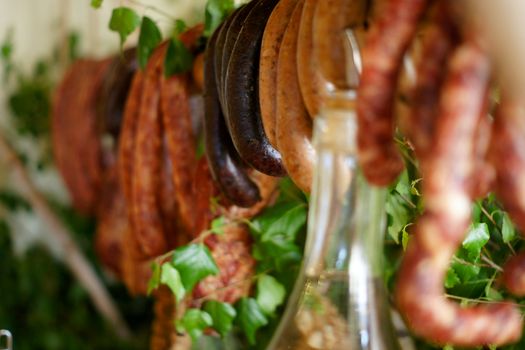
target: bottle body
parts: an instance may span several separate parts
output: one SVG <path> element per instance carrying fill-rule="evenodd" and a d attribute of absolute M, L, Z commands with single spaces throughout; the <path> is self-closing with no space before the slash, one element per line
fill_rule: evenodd
<path fill-rule="evenodd" d="M 316 119 L 314 139 L 317 153 L 317 165 L 311 200 L 308 224 L 308 235 L 303 266 L 283 318 L 269 349 L 274 350 L 309 350 L 326 349 L 334 350 L 353 349 L 383 350 L 400 349 L 390 318 L 390 309 L 382 275 L 382 250 L 385 219 L 384 210 L 386 190 L 369 186 L 358 169 L 355 144 L 355 116 L 352 109 L 331 108 Z"/>

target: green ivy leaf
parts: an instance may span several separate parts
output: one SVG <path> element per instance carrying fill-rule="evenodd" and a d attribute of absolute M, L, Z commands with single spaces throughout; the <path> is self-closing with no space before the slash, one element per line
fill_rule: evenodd
<path fill-rule="evenodd" d="M 267 315 L 272 316 L 275 312 L 277 308 L 284 302 L 286 295 L 286 291 L 283 285 L 277 281 L 274 277 L 267 275 L 263 275 L 258 278 L 257 287 L 257 294 L 256 299 L 262 311 Z"/>
<path fill-rule="evenodd" d="M 103 0 L 91 0 L 91 7 L 95 8 L 96 9 L 100 8 L 103 2 Z"/>
<path fill-rule="evenodd" d="M 187 292 L 191 292 L 196 284 L 209 275 L 215 275 L 219 273 L 219 270 L 208 248 L 202 244 L 193 244 L 176 249 L 174 252 L 172 261 L 173 265 L 178 271 L 181 277 L 182 283 Z"/>
<path fill-rule="evenodd" d="M 226 224 L 226 221 L 224 217 L 222 216 L 220 216 L 212 221 L 210 231 L 218 235 L 223 235 L 224 233 L 224 228 Z"/>
<path fill-rule="evenodd" d="M 169 77 L 176 74 L 180 74 L 188 71 L 192 69 L 193 61 L 193 54 L 189 51 L 181 40 L 177 38 L 171 38 L 166 54 L 164 64 L 164 73 L 166 77 Z"/>
<path fill-rule="evenodd" d="M 186 292 L 184 287 L 182 283 L 181 277 L 178 270 L 173 267 L 170 263 L 164 263 L 161 269 L 161 273 L 160 282 L 168 286 L 176 297 L 177 304 L 184 298 Z"/>
<path fill-rule="evenodd" d="M 137 56 L 140 67 L 143 69 L 145 68 L 150 57 L 152 53 L 162 40 L 162 36 L 160 31 L 156 24 L 153 20 L 146 16 L 143 16 L 138 43 L 137 50 Z"/>
<path fill-rule="evenodd" d="M 3 60 L 7 60 L 11 59 L 12 54 L 13 50 L 13 45 L 12 40 L 10 36 L 8 36 L 6 40 L 2 43 L 1 48 L 1 56 Z"/>
<path fill-rule="evenodd" d="M 457 275 L 461 281 L 463 283 L 477 279 L 480 273 L 481 269 L 478 265 L 475 264 L 475 261 L 479 259 L 479 255 L 475 257 L 474 261 L 469 261 L 470 257 L 469 252 L 465 248 L 461 248 L 456 255 L 460 260 L 452 263 L 452 267 Z"/>
<path fill-rule="evenodd" d="M 404 196 L 409 197 L 410 197 L 411 193 L 411 183 L 410 183 L 407 170 L 405 170 L 400 176 L 397 183 L 395 187 L 395 191 Z"/>
<path fill-rule="evenodd" d="M 212 318 L 207 312 L 197 309 L 188 309 L 182 319 L 176 322 L 176 327 L 177 331 L 182 333 L 187 332 L 195 343 L 203 334 L 204 330 L 212 326 L 213 322 Z"/>
<path fill-rule="evenodd" d="M 278 218 L 272 222 L 265 232 L 262 233 L 261 241 L 267 241 L 276 236 L 282 236 L 284 241 L 293 241 L 296 239 L 297 235 L 306 224 L 307 218 L 307 209 L 305 205 L 300 204 L 287 211 Z"/>
<path fill-rule="evenodd" d="M 514 240 L 516 236 L 516 232 L 513 224 L 509 216 L 505 213 L 503 216 L 502 229 L 502 235 L 504 243 L 509 243 Z"/>
<path fill-rule="evenodd" d="M 236 306 L 238 315 L 237 319 L 237 323 L 241 329 L 242 329 L 251 345 L 255 345 L 255 335 L 258 329 L 268 324 L 268 320 L 261 309 L 256 300 L 252 298 L 243 298 L 238 301 Z"/>
<path fill-rule="evenodd" d="M 203 310 L 208 313 L 211 317 L 213 321 L 213 327 L 223 338 L 231 330 L 233 322 L 237 314 L 235 309 L 232 305 L 225 303 L 217 301 L 212 300 L 205 303 Z"/>
<path fill-rule="evenodd" d="M 403 229 L 410 221 L 411 216 L 409 211 L 404 204 L 404 200 L 398 194 L 394 192 L 387 197 L 387 201 L 385 207 L 386 211 L 388 215 L 388 233 L 391 238 L 398 244 L 400 243 L 399 236 Z"/>
<path fill-rule="evenodd" d="M 148 280 L 148 285 L 147 294 L 150 295 L 153 291 L 157 289 L 160 284 L 161 276 L 161 269 L 160 265 L 156 262 L 153 262 L 151 266 L 152 271 L 152 275 L 149 281 Z"/>
<path fill-rule="evenodd" d="M 410 238 L 410 236 L 407 230 L 409 226 L 413 225 L 412 224 L 408 224 L 404 226 L 402 230 L 402 236 L 401 240 L 402 246 L 404 251 L 406 251 Z"/>
<path fill-rule="evenodd" d="M 118 33 L 120 37 L 121 47 L 126 39 L 141 23 L 141 19 L 139 15 L 132 9 L 125 7 L 118 7 L 113 10 L 110 21 L 109 26 L 110 30 Z"/>
<path fill-rule="evenodd" d="M 211 36 L 216 29 L 234 8 L 234 0 L 208 0 L 205 9 L 205 24 L 204 35 L 207 37 Z"/>
<path fill-rule="evenodd" d="M 287 212 L 291 210 L 297 206 L 297 203 L 287 202 L 283 202 L 277 204 L 272 207 L 266 209 L 258 216 L 250 222 L 250 227 L 251 231 L 254 236 L 260 236 L 265 232 L 269 230 L 270 226 Z"/>
<path fill-rule="evenodd" d="M 486 286 L 485 291 L 486 296 L 487 300 L 492 301 L 502 301 L 505 299 L 504 298 L 501 293 L 496 290 L 497 289 L 492 288 L 490 284 Z"/>
<path fill-rule="evenodd" d="M 259 249 L 259 253 L 263 258 L 263 260 L 271 260 L 272 263 L 278 271 L 282 271 L 287 268 L 288 265 L 300 261 L 302 256 L 300 248 L 286 237 L 282 235 L 275 235 L 256 245 Z"/>
<path fill-rule="evenodd" d="M 418 188 L 418 184 L 420 183 L 422 179 L 420 177 L 419 179 L 413 180 L 411 183 L 410 193 L 413 195 L 420 197 L 421 195 L 421 194 Z"/>
<path fill-rule="evenodd" d="M 174 37 L 177 37 L 188 29 L 186 22 L 180 19 L 176 19 L 175 22 L 173 31 Z"/>
<path fill-rule="evenodd" d="M 447 272 L 444 285 L 445 285 L 445 288 L 449 289 L 454 287 L 460 283 L 461 282 L 458 276 L 452 267 Z"/>
<path fill-rule="evenodd" d="M 462 245 L 468 253 L 468 257 L 472 260 L 476 260 L 480 256 L 481 250 L 486 244 L 489 241 L 490 237 L 487 224 L 483 223 L 474 223 L 471 227 L 466 238 L 463 242 Z"/>

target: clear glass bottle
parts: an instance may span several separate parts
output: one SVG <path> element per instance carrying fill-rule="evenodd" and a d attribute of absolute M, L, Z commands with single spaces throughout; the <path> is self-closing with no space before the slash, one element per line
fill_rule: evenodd
<path fill-rule="evenodd" d="M 354 96 L 333 99 L 320 116 L 315 121 L 314 141 L 317 152 L 317 166 L 312 192 L 308 225 L 308 235 L 303 266 L 283 318 L 268 349 L 273 350 L 361 350 L 389 350 L 400 349 L 390 317 L 390 309 L 382 272 L 383 241 L 384 235 L 386 190 L 369 186 L 360 171 L 356 157 L 356 118 L 353 104 Z"/>

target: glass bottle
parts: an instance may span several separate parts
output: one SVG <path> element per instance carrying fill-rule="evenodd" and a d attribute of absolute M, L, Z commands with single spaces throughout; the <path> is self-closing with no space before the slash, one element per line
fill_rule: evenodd
<path fill-rule="evenodd" d="M 390 309 L 382 272 L 383 243 L 385 223 L 384 207 L 386 199 L 386 190 L 368 185 L 359 168 L 356 157 L 356 118 L 353 105 L 354 97 L 350 92 L 344 96 L 331 99 L 321 115 L 315 119 L 314 142 L 317 153 L 317 167 L 313 184 L 308 222 L 308 235 L 302 269 L 282 320 L 268 349 L 273 350 L 315 350 L 319 349 L 334 350 L 389 350 L 400 349 L 396 334 L 390 318 Z"/>

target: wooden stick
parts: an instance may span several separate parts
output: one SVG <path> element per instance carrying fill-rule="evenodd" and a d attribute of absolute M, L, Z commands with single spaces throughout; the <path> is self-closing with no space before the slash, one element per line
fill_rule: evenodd
<path fill-rule="evenodd" d="M 116 334 L 123 339 L 128 339 L 131 334 L 119 311 L 108 292 L 77 244 L 72 238 L 72 234 L 52 210 L 46 200 L 33 183 L 15 151 L 8 142 L 0 131 L 0 151 L 3 155 L 7 165 L 10 166 L 21 189 L 37 215 L 47 224 L 50 233 L 59 245 L 63 253 L 62 259 L 73 275 L 86 290 L 90 298 L 98 311 L 109 323 L 113 328 Z"/>

